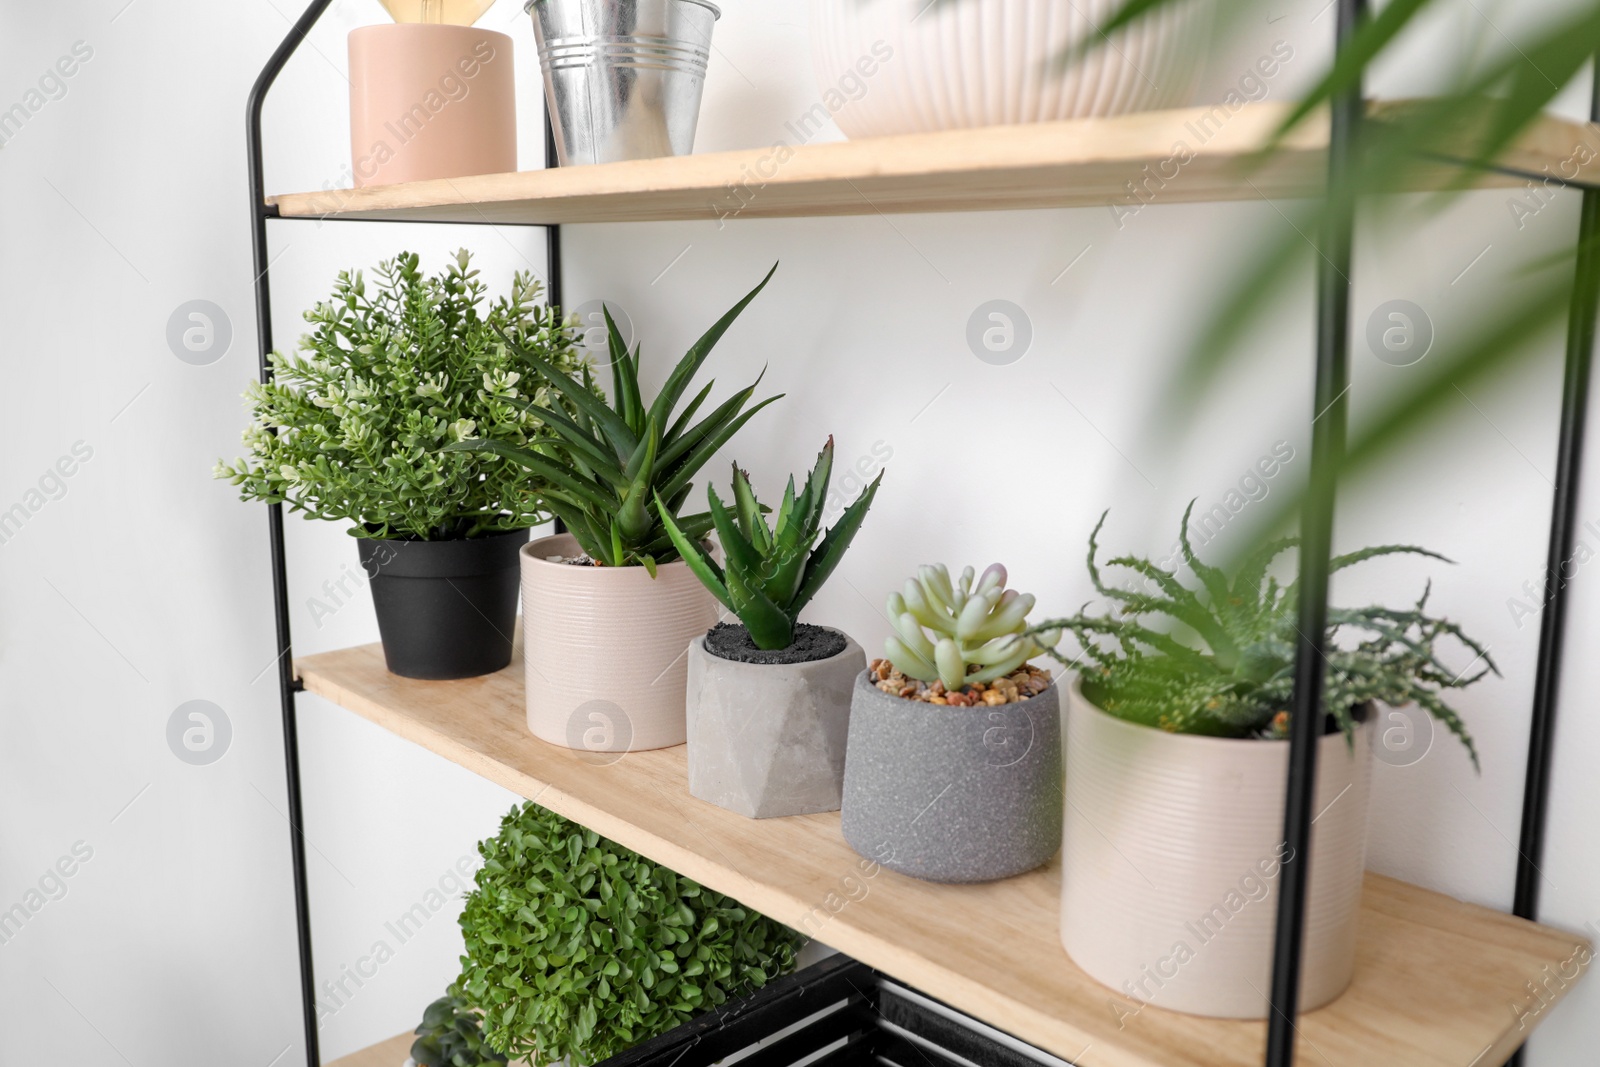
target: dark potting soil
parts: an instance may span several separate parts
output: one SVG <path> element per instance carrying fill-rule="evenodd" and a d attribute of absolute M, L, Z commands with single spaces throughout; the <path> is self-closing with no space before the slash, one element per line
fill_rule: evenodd
<path fill-rule="evenodd" d="M 736 662 L 777 665 L 807 663 L 827 659 L 844 651 L 847 643 L 843 635 L 819 626 L 801 623 L 796 626 L 793 642 L 784 649 L 764 650 L 757 647 L 748 631 L 742 624 L 720 623 L 706 633 L 706 648 L 712 655 Z"/>

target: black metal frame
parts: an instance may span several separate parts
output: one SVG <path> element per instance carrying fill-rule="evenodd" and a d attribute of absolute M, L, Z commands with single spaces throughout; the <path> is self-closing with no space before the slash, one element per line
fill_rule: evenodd
<path fill-rule="evenodd" d="M 1293 1067 L 1319 736 L 1325 719 L 1321 696 L 1335 492 L 1347 434 L 1350 271 L 1355 204 L 1348 196 L 1364 107 L 1359 86 L 1334 102 L 1328 162 L 1330 194 L 1338 198 L 1319 241 L 1315 390 L 1310 491 L 1302 518 L 1301 597 L 1284 834 L 1287 847 L 1276 923 L 1265 1067 Z M 1037 1063 L 980 1033 L 907 1001 L 884 1002 L 877 972 L 840 956 L 775 983 L 755 997 L 735 1002 L 610 1060 L 606 1067 L 705 1067 L 837 999 L 844 1008 L 748 1057 L 751 1067 L 777 1067 L 790 1053 L 810 1053 L 840 1039 L 842 1046 L 816 1062 L 829 1066 L 876 1062 L 937 1063 L 935 1045 L 952 1043 L 969 1062 L 1005 1064 Z M 1567 606 L 1562 567 L 1572 557 L 1593 351 L 1600 310 L 1600 190 L 1585 183 L 1574 291 L 1571 302 L 1555 485 L 1513 912 L 1536 919 Z M 295 694 L 303 688 L 294 674 L 282 507 L 270 505 L 268 521 L 299 960 L 308 1065 L 320 1066 L 302 808 Z M 248 99 L 247 136 L 260 375 L 270 380 L 272 342 L 267 223 L 280 215 L 265 200 L 261 129 L 263 102 L 280 72 L 333 0 L 313 0 L 256 80 Z M 1366 14 L 1366 0 L 1337 0 L 1336 43 L 1343 49 Z M 548 225 L 548 299 L 562 304 L 560 227 Z M 545 115 L 546 165 L 557 165 L 549 111 Z M 1590 119 L 1600 123 L 1600 67 L 1598 62 Z"/>
<path fill-rule="evenodd" d="M 269 549 L 272 574 L 277 653 L 275 662 L 279 683 L 296 918 L 296 937 L 301 984 L 304 1034 L 308 1067 L 320 1067 L 320 1056 L 300 774 L 296 694 L 304 689 L 293 670 L 292 639 L 282 505 L 268 505 Z M 266 223 L 281 218 L 276 208 L 266 203 L 261 124 L 264 99 L 290 59 L 333 0 L 313 0 L 261 71 L 248 96 L 246 133 L 260 380 L 267 383 L 272 375 L 269 356 L 273 349 L 269 274 L 271 261 Z M 553 306 L 563 304 L 560 233 L 558 226 L 547 226 L 547 297 Z M 544 144 L 547 167 L 558 165 L 553 130 L 548 112 L 545 116 Z M 335 221 L 368 221 L 332 216 Z"/>

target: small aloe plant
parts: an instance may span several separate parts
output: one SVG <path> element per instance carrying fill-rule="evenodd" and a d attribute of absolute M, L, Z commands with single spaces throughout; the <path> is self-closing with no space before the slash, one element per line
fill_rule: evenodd
<path fill-rule="evenodd" d="M 745 472 L 734 464 L 732 514 L 710 485 L 707 490 L 711 517 L 727 561 L 722 567 L 675 521 L 668 503 L 657 497 L 658 514 L 677 552 L 706 587 L 743 622 L 758 649 L 784 649 L 792 643 L 799 613 L 832 574 L 860 527 L 882 480 L 882 472 L 824 536 L 821 529 L 835 447 L 830 435 L 800 493 L 791 475 L 774 523 L 770 528 Z"/>
<path fill-rule="evenodd" d="M 896 634 L 886 638 L 886 655 L 895 668 L 908 677 L 927 682 L 940 681 L 949 692 L 977 683 L 985 684 L 1010 674 L 1057 642 L 1059 631 L 1028 634 L 1027 617 L 1035 603 L 1035 596 L 1004 589 L 1008 576 L 1005 567 L 997 563 L 986 569 L 974 588 L 975 569 L 967 566 L 956 584 L 943 564 L 920 566 L 917 578 L 906 581 L 903 592 L 891 594 L 886 607 Z"/>

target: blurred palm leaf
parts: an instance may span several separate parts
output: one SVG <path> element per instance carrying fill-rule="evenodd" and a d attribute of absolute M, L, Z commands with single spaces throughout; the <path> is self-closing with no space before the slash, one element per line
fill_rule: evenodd
<path fill-rule="evenodd" d="M 1545 173 L 1520 172 L 1504 163 L 1509 151 L 1530 134 L 1550 104 L 1582 75 L 1600 50 L 1600 0 L 1579 0 L 1530 29 L 1524 16 L 1507 26 L 1490 25 L 1507 46 L 1499 56 L 1456 73 L 1451 90 L 1427 99 L 1375 106 L 1360 131 L 1360 147 L 1344 187 L 1284 209 L 1287 229 L 1262 243 L 1227 283 L 1149 421 L 1149 434 L 1170 441 L 1193 426 L 1193 413 L 1243 357 L 1239 343 L 1291 285 L 1304 283 L 1302 267 L 1321 255 L 1314 241 L 1350 202 L 1360 200 L 1363 213 L 1419 212 L 1413 200 L 1400 207 L 1380 194 L 1417 191 L 1418 168 L 1445 163 L 1455 168 L 1421 205 L 1421 217 L 1444 210 L 1489 171 L 1545 180 Z M 1372 468 L 1399 451 L 1483 383 L 1525 367 L 1554 328 L 1568 319 L 1576 241 L 1563 254 L 1533 265 L 1539 284 L 1506 289 L 1468 329 L 1451 332 L 1463 340 L 1440 344 L 1408 389 L 1375 414 L 1355 421 L 1341 478 Z M 1440 0 L 1392 0 L 1375 16 L 1366 18 L 1317 84 L 1288 114 L 1254 165 L 1266 163 L 1291 131 L 1325 119 L 1329 103 L 1363 83 L 1374 65 L 1394 56 L 1410 31 L 1446 5 Z M 1058 68 L 1068 65 L 1082 52 L 1105 45 L 1118 30 L 1160 9 L 1186 4 L 1195 0 L 1127 0 L 1112 17 L 1054 60 Z M 1269 12 L 1264 0 L 1230 0 L 1220 5 L 1219 31 Z M 1304 494 L 1280 498 L 1266 530 L 1290 524 L 1303 506 Z M 936 8 L 974 0 L 933 0 Z M 1600 135 L 1584 147 L 1600 154 Z M 1600 283 L 1587 275 L 1580 283 L 1586 290 Z"/>

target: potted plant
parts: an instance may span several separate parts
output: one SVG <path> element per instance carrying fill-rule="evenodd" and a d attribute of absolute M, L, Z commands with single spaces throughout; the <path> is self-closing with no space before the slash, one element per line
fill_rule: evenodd
<path fill-rule="evenodd" d="M 1097 562 L 1100 523 L 1089 540 L 1089 577 L 1113 609 L 1045 623 L 1073 634 L 1082 668 L 1069 696 L 1061 938 L 1068 953 L 1088 974 L 1138 1002 L 1203 1015 L 1244 1018 L 1266 1017 L 1279 870 L 1291 858 L 1281 835 L 1288 757 L 1286 733 L 1294 682 L 1298 591 L 1269 574 L 1274 560 L 1297 546 L 1296 539 L 1275 540 L 1251 552 L 1231 574 L 1201 561 L 1189 545 L 1187 511 L 1179 534 L 1183 559 L 1199 584 L 1195 590 L 1148 560 L 1127 555 L 1110 561 L 1146 583 L 1138 589 L 1107 585 Z M 1426 614 L 1427 592 L 1411 608 L 1330 608 L 1324 701 L 1330 720 L 1320 744 L 1301 993 L 1303 1011 L 1338 997 L 1351 980 L 1364 865 L 1374 706 L 1418 704 L 1462 739 L 1476 766 L 1477 754 L 1460 719 L 1441 698 L 1444 691 L 1470 685 L 1495 668 L 1486 651 L 1451 622 Z M 1333 558 L 1333 572 L 1382 555 L 1441 556 L 1412 546 L 1380 546 Z M 1438 645 L 1447 638 L 1460 643 L 1473 660 L 1453 667 L 1441 661 Z"/>
<path fill-rule="evenodd" d="M 513 41 L 508 35 L 473 26 L 494 0 L 381 0 L 395 22 L 357 27 L 348 37 L 353 185 L 358 187 L 516 171 L 518 166 Z"/>
<path fill-rule="evenodd" d="M 297 357 L 272 353 L 273 381 L 253 384 L 245 395 L 254 419 L 242 436 L 249 455 L 214 471 L 239 487 L 243 499 L 282 503 L 310 518 L 350 522 L 371 587 L 388 669 L 402 676 L 429 679 L 463 678 L 499 670 L 509 664 L 517 600 L 517 553 L 532 526 L 549 520 L 540 503 L 541 482 L 530 483 L 522 469 L 491 454 L 439 453 L 444 445 L 485 434 L 526 445 L 543 438 L 559 394 L 539 386 L 530 358 L 565 380 L 586 365 L 557 309 L 538 302 L 542 289 L 527 273 L 516 274 L 509 293 L 484 309 L 486 288 L 463 250 L 440 275 L 424 278 L 416 255 L 404 253 L 379 265 L 374 286 L 359 272 L 341 272 L 330 299 L 304 314 L 313 330 L 301 338 Z"/>
<path fill-rule="evenodd" d="M 411 1045 L 407 1067 L 496 1067 L 507 1063 L 507 1056 L 491 1047 L 483 1036 L 481 1016 L 452 990 L 428 1006 L 416 1031 L 417 1040 Z"/>
<path fill-rule="evenodd" d="M 614 753 L 674 746 L 685 742 L 686 648 L 717 621 L 717 603 L 680 558 L 661 516 L 673 516 L 681 535 L 696 542 L 713 526 L 710 514 L 678 516 L 701 466 L 776 395 L 744 410 L 761 379 L 694 421 L 715 383 L 707 383 L 680 412 L 677 404 L 716 343 L 772 276 L 772 272 L 704 334 L 679 361 L 654 399 L 645 401 L 639 383 L 640 349 L 629 353 L 609 312 L 605 314 L 611 345 L 613 388 L 610 404 L 595 396 L 587 377 L 578 383 L 533 349 L 521 355 L 573 409 L 573 413 L 546 413 L 553 438 L 536 450 L 486 434 L 447 446 L 453 450 L 493 452 L 529 469 L 547 506 L 565 523 L 567 533 L 541 539 L 523 548 L 524 636 L 528 725 L 535 737 L 574 749 Z"/>
<path fill-rule="evenodd" d="M 1008 877 L 1044 864 L 1059 848 L 1061 833 L 1061 754 L 1058 693 L 1049 673 L 1027 663 L 1053 641 L 1052 635 L 1026 633 L 1035 597 L 1006 589 L 1007 569 L 995 563 L 976 582 L 971 566 L 953 583 L 944 565 L 920 567 L 918 577 L 888 599 L 887 612 L 896 633 L 886 640 L 887 660 L 876 660 L 856 679 L 850 721 L 842 810 L 842 833 L 855 851 L 901 873 L 940 882 L 982 882 Z"/>
<path fill-rule="evenodd" d="M 460 918 L 465 944 L 456 990 L 483 1017 L 488 1044 L 511 1057 L 525 1057 L 538 1067 L 566 1058 L 571 1067 L 588 1067 L 794 970 L 800 934 L 530 802 L 505 816 L 498 836 L 478 845 L 484 860 Z"/>
<path fill-rule="evenodd" d="M 1106 37 L 1097 30 L 1124 6 L 1123 0 L 1082 0 L 1067 4 L 1014 0 L 819 0 L 810 6 L 813 63 L 824 106 L 844 133 L 852 138 L 1103 116 L 1182 105 L 1191 93 L 1209 28 L 1209 0 L 1174 0 Z M 1110 46 L 1089 49 L 1082 46 L 1101 42 Z"/>
<path fill-rule="evenodd" d="M 831 575 L 859 530 L 883 477 L 881 473 L 823 537 L 821 526 L 835 453 L 831 435 L 798 495 L 792 476 L 771 528 L 744 471 L 733 465 L 733 515 L 708 485 L 710 511 L 726 561 L 725 569 L 679 528 L 665 502 L 657 501 L 662 523 L 689 569 L 741 623 L 718 625 L 689 644 L 687 702 L 689 788 L 692 795 L 754 819 L 832 811 L 840 806 L 852 686 L 867 664 L 861 647 L 839 630 L 798 622 L 798 615 Z"/>

